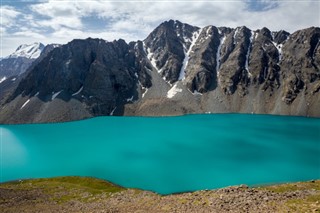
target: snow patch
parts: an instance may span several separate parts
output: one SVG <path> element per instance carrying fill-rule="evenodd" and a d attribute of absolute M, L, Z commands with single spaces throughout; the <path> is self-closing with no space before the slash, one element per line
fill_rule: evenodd
<path fill-rule="evenodd" d="M 5 75 L 4 77 L 0 79 L 0 83 L 1 83 L 7 79 Z"/>
<path fill-rule="evenodd" d="M 145 87 L 141 88 L 146 90 L 145 91 L 142 95 L 142 97 L 143 99 L 148 91 L 148 88 L 143 88 Z"/>
<path fill-rule="evenodd" d="M 65 64 L 66 64 L 67 67 L 71 62 L 70 58 Z"/>
<path fill-rule="evenodd" d="M 195 91 L 191 94 L 195 95 L 199 95 L 202 96 L 203 94 L 197 91 L 197 90 L 193 90 Z"/>
<path fill-rule="evenodd" d="M 158 70 L 158 73 L 160 73 L 164 70 L 167 65 L 169 61 L 167 60 L 166 62 L 161 69 Z"/>
<path fill-rule="evenodd" d="M 258 32 L 254 32 L 254 40 L 256 40 L 259 34 Z"/>
<path fill-rule="evenodd" d="M 15 78 L 14 78 L 10 81 L 15 81 L 17 79 Z"/>
<path fill-rule="evenodd" d="M 212 27 L 211 26 L 207 28 L 206 33 L 206 34 L 209 38 L 211 35 L 209 32 Z"/>
<path fill-rule="evenodd" d="M 192 37 L 191 39 L 187 37 L 186 37 L 184 34 L 183 39 L 185 43 L 192 42 Z M 185 44 L 184 47 L 186 50 Z"/>
<path fill-rule="evenodd" d="M 211 37 L 212 37 L 212 34 L 210 33 L 210 29 L 212 29 L 212 26 L 209 26 L 206 31 L 206 37 L 204 38 L 204 42 L 205 41 Z"/>
<path fill-rule="evenodd" d="M 78 91 L 72 94 L 72 96 L 78 95 L 83 89 L 83 85 Z"/>
<path fill-rule="evenodd" d="M 60 90 L 62 91 L 57 92 L 52 95 L 51 101 L 52 101 L 64 90 Z"/>
<path fill-rule="evenodd" d="M 170 99 L 174 97 L 177 93 L 182 92 L 182 89 L 181 89 L 177 87 L 177 84 L 175 84 L 167 93 L 167 98 L 171 98 Z"/>
<path fill-rule="evenodd" d="M 224 37 L 220 38 L 220 42 L 218 48 L 216 56 L 216 71 L 218 75 L 219 73 L 220 65 L 221 57 L 220 59 L 221 55 L 221 50 L 222 46 L 224 43 L 226 39 L 226 36 L 222 36 Z"/>
<path fill-rule="evenodd" d="M 111 111 L 110 116 L 113 116 L 114 112 L 115 111 L 117 107 L 116 107 Z"/>
<path fill-rule="evenodd" d="M 282 50 L 283 44 L 277 44 L 277 43 L 272 41 L 273 45 L 277 48 L 279 56 L 278 64 L 281 60 L 282 58 Z"/>
<path fill-rule="evenodd" d="M 248 46 L 247 54 L 246 54 L 245 69 L 247 70 L 249 78 L 250 77 L 252 76 L 252 75 L 249 70 L 249 61 L 250 51 L 252 44 L 253 38 L 253 34 L 251 30 L 250 42 Z"/>
<path fill-rule="evenodd" d="M 147 48 L 146 50 L 147 54 L 147 58 L 148 58 L 152 65 L 156 70 L 158 73 L 160 72 L 156 64 L 156 59 L 153 57 L 154 53 L 152 53 L 150 48 Z"/>
<path fill-rule="evenodd" d="M 199 30 L 194 32 L 192 36 L 192 40 L 191 44 L 189 48 L 185 53 L 184 51 L 185 58 L 184 56 L 183 64 L 181 68 L 178 80 L 183 80 L 185 77 L 185 70 L 188 64 L 189 59 L 190 57 L 190 53 L 193 47 L 196 43 L 197 39 L 198 40 L 200 33 L 201 35 L 202 29 Z"/>
<path fill-rule="evenodd" d="M 134 48 L 136 50 L 138 50 L 138 43 L 135 43 Z"/>
<path fill-rule="evenodd" d="M 236 29 L 233 36 L 233 43 L 234 45 L 237 44 L 236 39 L 237 33 L 238 35 L 239 28 L 236 28 Z"/>
<path fill-rule="evenodd" d="M 38 92 L 33 96 L 38 96 L 39 94 L 39 92 Z"/>
<path fill-rule="evenodd" d="M 24 108 L 29 102 L 30 100 L 29 98 L 21 107 L 20 109 Z"/>
<path fill-rule="evenodd" d="M 126 99 L 127 102 L 132 102 L 134 97 L 133 95 L 131 98 Z"/>
<path fill-rule="evenodd" d="M 159 73 L 160 71 L 157 66 L 157 60 L 153 57 L 154 53 L 153 54 L 150 48 L 146 48 L 146 46 L 144 42 L 143 41 L 143 46 L 146 53 L 147 53 L 147 57 L 151 63 L 152 65 L 157 71 Z"/>
<path fill-rule="evenodd" d="M 144 97 L 148 91 L 148 88 L 144 87 L 139 80 L 138 82 L 142 90 L 145 90 L 143 94 L 142 93 L 142 98 L 144 98 Z"/>
<path fill-rule="evenodd" d="M 35 59 L 39 57 L 41 53 L 44 48 L 44 45 L 40 43 L 36 42 L 37 43 L 29 44 L 30 45 L 25 44 L 21 45 L 17 48 L 15 52 L 6 57 L 7 58 L 14 58 L 23 57 L 31 59 Z"/>

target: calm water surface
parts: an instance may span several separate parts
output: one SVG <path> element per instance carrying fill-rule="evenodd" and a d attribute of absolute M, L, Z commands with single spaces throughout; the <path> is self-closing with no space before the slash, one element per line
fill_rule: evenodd
<path fill-rule="evenodd" d="M 251 185 L 300 181 L 320 178 L 320 119 L 283 116 L 232 114 L 218 114 L 216 115 L 192 115 L 177 117 L 150 118 L 136 117 L 100 117 L 83 121 L 55 124 L 9 125 L 0 125 L 1 141 L 1 182 L 19 179 L 75 175 L 98 177 L 126 187 L 132 187 L 155 191 L 163 194 L 204 189 L 210 189 L 239 184 L 246 184 Z"/>

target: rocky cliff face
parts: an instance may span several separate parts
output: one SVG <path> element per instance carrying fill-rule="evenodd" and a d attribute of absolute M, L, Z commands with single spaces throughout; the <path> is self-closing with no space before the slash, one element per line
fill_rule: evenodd
<path fill-rule="evenodd" d="M 320 28 L 313 27 L 300 30 L 291 34 L 285 31 L 273 32 L 266 28 L 253 31 L 244 26 L 235 28 L 209 26 L 201 28 L 171 20 L 161 24 L 143 41 L 132 42 L 128 44 L 122 40 L 110 42 L 97 39 L 74 40 L 48 53 L 33 66 L 14 91 L 8 94 L 9 98 L 2 105 L 0 111 L 0 122 L 39 122 L 72 120 L 101 115 L 174 115 L 190 113 L 229 112 L 284 114 L 310 116 L 320 116 L 320 69 Z"/>
<path fill-rule="evenodd" d="M 173 83 L 177 81 L 182 79 L 183 75 L 181 72 L 182 68 L 183 70 L 185 55 L 191 47 L 193 42 L 198 38 L 198 32 L 199 28 L 191 26 L 187 24 L 183 24 L 180 22 L 171 20 L 168 22 L 164 22 L 151 33 L 144 41 L 144 46 L 149 60 L 155 69 L 164 79 L 170 83 Z"/>
<path fill-rule="evenodd" d="M 66 45 L 56 48 L 51 52 L 36 65 L 30 73 L 20 84 L 13 94 L 11 101 L 20 94 L 28 96 L 37 96 L 44 101 L 48 101 L 52 100 L 58 96 L 66 101 L 73 98 L 78 100 L 89 106 L 91 112 L 97 115 L 102 115 L 110 113 L 116 106 L 121 104 L 126 97 L 131 96 L 135 93 L 135 65 L 134 54 L 129 51 L 129 45 L 122 40 L 111 42 L 107 42 L 97 39 L 89 39 L 85 40 L 75 40 Z"/>

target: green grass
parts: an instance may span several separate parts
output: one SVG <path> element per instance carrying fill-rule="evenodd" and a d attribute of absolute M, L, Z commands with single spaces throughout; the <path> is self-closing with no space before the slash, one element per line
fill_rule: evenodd
<path fill-rule="evenodd" d="M 34 179 L 18 181 L 9 182 L 1 184 L 0 185 L 1 187 L 8 188 L 15 188 L 17 187 L 23 189 L 30 189 L 42 187 L 53 187 L 51 186 L 57 187 L 55 186 L 65 187 L 69 188 L 69 187 L 77 189 L 77 188 L 84 189 L 94 192 L 118 192 L 126 189 L 106 181 L 94 178 L 86 177 L 75 177 L 71 176 L 69 177 L 62 177 L 48 178 Z"/>
<path fill-rule="evenodd" d="M 314 190 L 315 194 L 314 195 L 310 195 L 303 199 L 300 198 L 296 199 L 290 199 L 286 201 L 286 202 L 282 204 L 277 203 L 271 204 L 277 206 L 278 212 L 305 212 L 303 213 L 312 212 L 320 212 L 320 180 L 315 180 L 317 181 L 299 182 L 295 183 L 283 184 L 268 186 L 259 187 L 256 189 L 260 190 L 264 190 L 273 192 L 278 193 L 284 193 L 305 190 Z"/>
<path fill-rule="evenodd" d="M 3 188 L 19 190 L 41 190 L 42 192 L 50 197 L 50 199 L 60 203 L 65 202 L 72 200 L 88 201 L 95 198 L 98 194 L 104 194 L 107 196 L 113 193 L 119 192 L 127 189 L 118 186 L 106 181 L 98 179 L 86 177 L 66 177 L 46 178 L 36 179 L 17 181 L 0 184 L 0 187 Z"/>
<path fill-rule="evenodd" d="M 311 182 L 312 181 L 304 182 L 292 183 L 276 185 L 259 187 L 256 189 L 261 190 L 266 190 L 278 193 L 283 193 L 296 191 L 301 190 L 309 190 L 311 189 L 320 190 L 320 180 L 318 180 Z"/>
<path fill-rule="evenodd" d="M 318 193 L 319 194 L 308 196 L 307 198 L 303 199 L 296 199 L 288 200 L 285 204 L 291 211 L 298 212 L 320 212 L 320 194 Z"/>

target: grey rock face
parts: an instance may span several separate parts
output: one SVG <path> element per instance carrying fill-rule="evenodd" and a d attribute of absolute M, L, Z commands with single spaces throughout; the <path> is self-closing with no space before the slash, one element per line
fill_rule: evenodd
<path fill-rule="evenodd" d="M 277 42 L 275 43 L 280 44 L 286 41 L 290 35 L 291 34 L 283 30 L 280 31 L 271 33 L 273 34 L 273 38 L 274 42 Z"/>
<path fill-rule="evenodd" d="M 169 82 L 172 83 L 176 82 L 179 78 L 180 73 L 182 65 L 185 55 L 185 53 L 191 44 L 191 40 L 193 33 L 199 29 L 199 28 L 186 24 L 182 24 L 181 22 L 171 20 L 163 23 L 152 32 L 144 41 L 146 51 L 149 55 L 149 60 L 156 60 L 155 66 L 156 70 Z"/>
<path fill-rule="evenodd" d="M 24 73 L 27 69 L 32 63 L 36 59 L 31 59 L 19 57 L 20 58 L 14 58 L 2 59 L 0 63 L 1 63 L 1 66 L 0 79 L 4 77 L 6 77 L 8 78 L 12 76 L 18 75 Z"/>
<path fill-rule="evenodd" d="M 283 98 L 286 103 L 291 104 L 298 94 L 304 90 L 305 93 L 308 93 L 309 88 L 312 88 L 319 84 L 320 74 L 319 66 L 320 54 L 319 42 L 320 38 L 320 28 L 315 28 L 313 27 L 293 33 L 285 44 L 283 48 L 283 59 L 280 64 L 281 66 L 281 73 L 283 80 Z M 315 91 L 311 91 L 312 93 Z"/>
<path fill-rule="evenodd" d="M 217 53 L 220 43 L 220 37 L 219 30 L 215 27 L 209 26 L 202 29 L 198 38 L 194 45 L 190 54 L 190 58 L 186 70 L 186 83 L 189 90 L 193 92 L 196 91 L 201 93 L 206 92 L 213 87 L 217 87 L 217 64 L 218 66 L 217 57 Z"/>
<path fill-rule="evenodd" d="M 20 84 L 11 98 L 12 100 L 21 94 L 28 96 L 32 96 L 39 92 L 39 96 L 42 100 L 47 101 L 51 99 L 55 93 L 60 92 L 59 95 L 66 101 L 73 97 L 78 99 L 85 103 L 91 112 L 95 115 L 99 115 L 110 114 L 112 110 L 124 103 L 125 99 L 134 94 L 135 81 L 135 54 L 129 51 L 129 45 L 123 40 L 108 42 L 97 39 L 87 39 L 85 40 L 74 40 L 67 44 L 53 50 L 37 64 L 29 74 Z"/>
<path fill-rule="evenodd" d="M 171 20 L 161 24 L 143 41 L 132 42 L 128 44 L 123 40 L 109 42 L 99 39 L 74 40 L 65 45 L 54 48 L 47 47 L 38 59 L 16 83 L 14 87 L 7 82 L 0 84 L 0 88 L 5 88 L 0 96 L 4 98 L 0 103 L 0 122 L 39 122 L 72 120 L 101 115 L 175 115 L 189 113 L 225 112 L 263 113 L 319 116 L 320 98 L 320 28 L 314 27 L 297 31 L 291 35 L 286 31 L 272 32 L 266 28 L 253 31 L 244 26 L 235 28 L 207 26 L 201 29 L 178 21 Z M 26 107 L 21 106 L 30 99 Z M 51 113 L 56 112 L 52 120 Z"/>
<path fill-rule="evenodd" d="M 277 48 L 277 47 L 281 48 L 285 40 L 280 43 L 274 42 L 270 31 L 266 28 L 262 28 L 261 30 L 257 30 L 254 34 L 254 38 L 252 47 L 252 51 L 251 53 L 249 70 L 251 70 L 251 83 L 255 85 L 263 85 L 263 90 L 266 90 L 270 88 L 271 94 L 275 88 L 279 88 L 280 84 L 280 69 L 279 62 L 281 58 L 280 53 Z"/>
<path fill-rule="evenodd" d="M 135 75 L 138 79 L 138 81 L 141 85 L 139 86 L 146 88 L 150 88 L 152 85 L 151 77 L 150 73 L 152 70 L 152 66 L 150 62 L 147 57 L 146 53 L 144 49 L 143 42 L 141 41 L 137 41 L 139 42 L 132 42 L 129 44 L 130 48 L 130 52 L 135 55 L 135 65 L 136 71 Z"/>
<path fill-rule="evenodd" d="M 221 59 L 220 75 L 220 79 L 221 87 L 226 94 L 232 94 L 238 89 L 244 95 L 246 94 L 245 90 L 249 82 L 249 78 L 250 72 L 246 66 L 247 60 L 247 54 L 250 55 L 251 43 L 251 37 L 253 36 L 251 32 L 248 28 L 244 27 L 234 29 L 231 33 L 226 36 L 226 42 L 222 46 L 222 50 L 227 50 L 224 52 L 222 52 Z"/>

